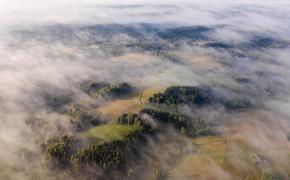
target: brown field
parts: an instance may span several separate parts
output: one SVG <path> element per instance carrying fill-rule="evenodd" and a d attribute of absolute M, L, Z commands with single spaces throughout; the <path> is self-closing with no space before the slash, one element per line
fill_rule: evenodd
<path fill-rule="evenodd" d="M 143 108 L 149 97 L 153 94 L 164 90 L 164 88 L 154 87 L 156 88 L 148 88 L 144 90 L 142 95 L 142 99 L 139 98 L 141 98 L 141 94 L 142 92 L 140 91 L 134 95 L 125 99 L 115 99 L 109 102 L 98 108 L 97 107 L 97 112 L 98 112 L 102 114 L 106 117 L 115 119 L 123 113 L 129 113 L 129 112 L 133 113 L 137 113 Z"/>
<path fill-rule="evenodd" d="M 210 70 L 218 68 L 222 68 L 222 66 L 219 62 L 218 60 L 213 57 L 206 54 L 196 53 L 186 53 L 182 54 L 178 54 L 184 61 L 186 63 L 196 68 L 201 68 L 206 70 Z"/>
<path fill-rule="evenodd" d="M 190 59 L 189 58 L 189 63 L 193 66 L 199 68 L 207 69 L 208 70 L 212 69 L 221 68 L 221 64 L 216 60 L 213 58 L 209 56 L 205 55 L 192 55 Z"/>
<path fill-rule="evenodd" d="M 128 64 L 136 66 L 141 66 L 152 63 L 158 61 L 158 58 L 154 56 L 148 54 L 134 53 L 128 53 L 128 54 L 112 58 L 113 61 L 122 62 L 128 63 Z"/>
<path fill-rule="evenodd" d="M 180 179 L 232 179 L 267 180 L 272 178 L 269 174 L 278 174 L 287 177 L 290 175 L 290 158 L 289 154 L 290 144 L 289 142 L 283 133 L 287 128 L 284 124 L 277 123 L 276 118 L 278 118 L 269 113 L 262 111 L 253 111 L 249 112 L 244 112 L 234 115 L 232 119 L 225 124 L 222 136 L 218 136 L 198 137 L 193 139 L 192 142 L 194 148 L 194 152 L 184 156 L 178 165 L 173 169 L 172 174 L 174 178 L 178 177 Z"/>

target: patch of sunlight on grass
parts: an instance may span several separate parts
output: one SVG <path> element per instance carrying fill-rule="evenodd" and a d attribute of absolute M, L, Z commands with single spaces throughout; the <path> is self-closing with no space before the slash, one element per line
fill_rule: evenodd
<path fill-rule="evenodd" d="M 141 127 L 128 125 L 112 124 L 108 124 L 104 125 L 101 125 L 90 129 L 86 131 L 81 134 L 83 137 L 87 138 L 96 142 L 101 142 L 99 143 L 108 142 L 119 140 L 125 140 L 131 135 L 135 132 L 141 129 Z"/>

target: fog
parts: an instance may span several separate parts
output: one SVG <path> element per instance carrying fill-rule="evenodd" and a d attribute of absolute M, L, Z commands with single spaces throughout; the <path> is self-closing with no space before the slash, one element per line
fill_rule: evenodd
<path fill-rule="evenodd" d="M 248 112 L 228 112 L 223 109 L 208 109 L 196 110 L 186 107 L 180 109 L 188 114 L 198 114 L 218 123 L 220 133 L 245 140 L 251 146 L 258 149 L 275 164 L 284 176 L 289 178 L 289 141 L 287 137 L 289 133 L 290 83 L 288 79 L 290 72 L 290 1 L 255 0 L 251 1 L 210 0 L 198 1 L 175 0 L 164 1 L 142 0 L 138 1 L 128 0 L 95 1 L 91 0 L 1 0 L 0 7 L 0 156 L 0 178 L 23 179 L 22 174 L 32 171 L 47 176 L 43 171 L 39 144 L 35 143 L 40 139 L 46 139 L 54 135 L 74 131 L 70 123 L 70 118 L 50 108 L 44 95 L 67 96 L 74 101 L 90 99 L 80 88 L 80 83 L 89 80 L 112 83 L 121 82 L 128 82 L 139 88 L 150 87 L 166 87 L 174 85 L 207 85 L 216 87 L 225 97 L 235 99 L 251 99 L 256 107 Z M 165 32 L 169 29 L 180 27 L 205 27 L 210 29 L 203 30 L 193 43 L 185 38 L 176 40 L 166 39 L 153 31 Z M 166 48 L 164 56 L 153 50 L 145 50 L 139 47 L 130 47 L 125 45 L 141 43 L 155 43 Z M 275 48 L 259 47 L 254 44 L 258 38 L 269 38 L 278 42 Z M 43 120 L 46 125 L 36 130 L 27 125 L 27 119 Z M 31 159 L 20 159 L 18 150 L 27 149 L 35 152 L 35 157 Z M 213 171 L 225 178 L 232 178 L 229 174 L 219 169 L 219 165 L 212 162 Z M 167 142 L 161 141 L 147 161 L 151 162 Z M 221 42 L 235 47 L 229 49 L 206 46 L 215 42 Z M 176 140 L 167 146 L 176 146 L 181 138 L 185 143 L 190 140 L 176 136 Z M 166 164 L 168 157 L 160 157 L 160 162 Z M 236 127 L 237 133 L 232 133 L 229 129 Z M 154 148 L 156 142 L 152 140 L 150 147 Z M 244 125 L 251 128 L 238 130 Z M 240 83 L 239 79 L 248 80 Z"/>

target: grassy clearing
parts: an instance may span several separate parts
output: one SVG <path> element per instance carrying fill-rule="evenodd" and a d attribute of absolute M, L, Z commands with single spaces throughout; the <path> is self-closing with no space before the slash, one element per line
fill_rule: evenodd
<path fill-rule="evenodd" d="M 109 118 L 114 119 L 118 118 L 121 114 L 126 113 L 137 113 L 142 109 L 144 108 L 145 104 L 152 95 L 157 92 L 164 90 L 164 88 L 147 88 L 146 90 L 140 91 L 132 96 L 125 99 L 117 99 L 113 100 L 102 106 L 97 109 L 97 113 L 98 112 Z"/>
<path fill-rule="evenodd" d="M 188 180 L 203 179 L 218 179 L 223 180 L 230 179 L 228 174 L 209 157 L 208 156 L 196 155 L 191 154 L 193 155 L 188 155 L 184 157 L 181 161 L 169 174 L 170 177 L 173 177 L 173 179 L 184 179 Z M 218 177 L 215 175 L 217 174 L 221 175 Z"/>
<path fill-rule="evenodd" d="M 167 88 L 161 87 L 153 87 L 145 89 L 144 89 L 142 97 L 142 101 L 148 101 L 148 99 L 155 93 L 162 92 Z M 139 95 L 140 97 L 140 94 Z"/>
<path fill-rule="evenodd" d="M 141 127 L 128 125 L 112 124 L 107 124 L 105 125 L 97 126 L 97 127 L 90 129 L 86 131 L 81 134 L 82 136 L 91 140 L 95 142 L 102 143 L 116 141 L 121 141 L 125 140 L 131 135 L 139 130 L 141 130 Z"/>
<path fill-rule="evenodd" d="M 120 99 L 114 100 L 108 103 L 103 106 L 98 108 L 97 111 L 98 112 L 102 114 L 106 117 L 110 118 L 115 119 L 124 113 L 128 113 L 130 112 L 135 113 L 142 109 L 143 105 L 140 102 L 138 98 L 134 97 L 133 98 L 122 100 L 124 99 Z"/>
<path fill-rule="evenodd" d="M 214 160 L 220 165 L 225 165 L 225 162 L 227 150 L 227 142 L 225 138 L 217 136 L 211 136 L 207 137 L 204 137 L 194 138 L 193 143 L 199 153 L 209 156 Z"/>

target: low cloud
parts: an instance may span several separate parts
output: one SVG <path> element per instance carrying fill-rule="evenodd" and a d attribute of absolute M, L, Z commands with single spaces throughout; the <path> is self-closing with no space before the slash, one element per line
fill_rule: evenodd
<path fill-rule="evenodd" d="M 289 143 L 286 139 L 289 132 L 289 85 L 288 78 L 290 74 L 289 65 L 289 52 L 290 4 L 286 1 L 209 1 L 169 1 L 157 3 L 151 0 L 137 1 L 132 0 L 97 2 L 90 0 L 81 1 L 77 0 L 70 1 L 2 0 L 0 4 L 0 120 L 0 167 L 7 163 L 8 168 L 0 172 L 0 176 L 21 179 L 21 177 L 12 173 L 15 168 L 23 167 L 27 160 L 19 160 L 18 150 L 27 149 L 35 152 L 37 156 L 29 170 L 40 166 L 37 161 L 41 159 L 37 142 L 39 138 L 47 138 L 53 135 L 73 131 L 68 117 L 50 109 L 44 97 L 50 95 L 67 96 L 72 100 L 77 101 L 90 98 L 79 88 L 81 83 L 88 80 L 113 83 L 128 82 L 140 88 L 147 87 L 166 87 L 174 85 L 207 85 L 215 87 L 228 98 L 242 98 L 254 100 L 259 110 L 268 112 L 258 117 L 254 110 L 253 114 L 233 114 L 223 109 L 206 109 L 196 110 L 186 107 L 180 109 L 186 114 L 203 116 L 211 120 L 220 122 L 221 133 L 228 134 L 228 126 L 238 126 L 244 120 L 235 120 L 240 116 L 248 121 L 250 125 L 254 124 L 250 132 L 237 128 L 239 138 L 249 140 L 247 143 L 259 149 L 267 157 L 276 161 L 281 160 L 281 166 L 287 163 L 282 158 L 288 158 L 283 146 L 289 147 Z M 27 124 L 28 119 L 45 122 L 46 126 L 36 131 Z M 148 159 L 148 165 L 163 148 L 165 143 L 154 149 L 154 141 L 152 140 L 152 159 Z M 183 37 L 184 27 L 194 27 L 194 32 Z M 161 162 L 166 165 L 170 152 L 159 157 Z M 166 39 L 168 31 L 180 39 Z M 260 47 L 258 43 L 266 43 L 276 47 Z M 168 147 L 175 147 L 179 143 L 172 142 Z M 216 168 L 217 175 L 223 173 L 221 169 Z M 189 142 L 189 140 L 178 136 L 182 141 Z M 231 177 L 226 172 L 223 177 Z M 274 140 L 268 137 L 274 135 Z"/>

